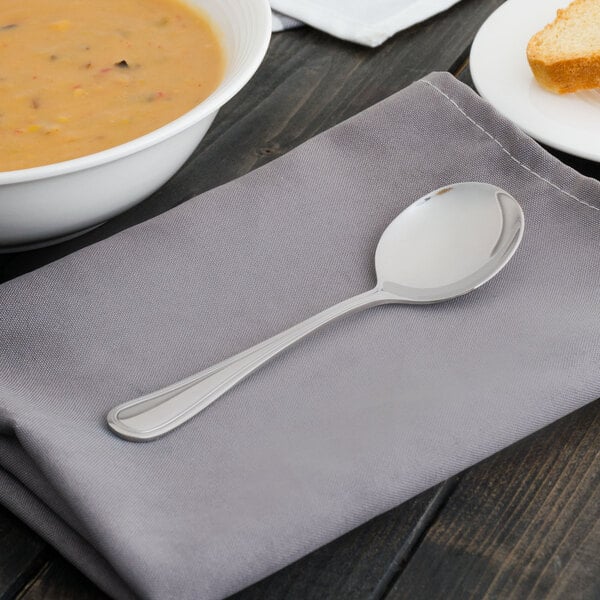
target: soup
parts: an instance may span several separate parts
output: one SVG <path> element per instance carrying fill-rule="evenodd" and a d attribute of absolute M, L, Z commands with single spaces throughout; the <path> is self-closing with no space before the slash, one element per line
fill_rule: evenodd
<path fill-rule="evenodd" d="M 174 120 L 206 98 L 219 84 L 224 74 L 225 60 L 217 35 L 204 15 L 179 0 L 2 0 L 0 8 L 0 171 L 16 170 L 67 160 L 100 151 L 134 139 Z"/>

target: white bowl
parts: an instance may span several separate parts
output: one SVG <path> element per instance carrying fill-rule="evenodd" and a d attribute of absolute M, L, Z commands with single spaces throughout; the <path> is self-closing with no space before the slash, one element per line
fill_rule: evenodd
<path fill-rule="evenodd" d="M 107 150 L 75 159 L 39 167 L 0 173 L 0 252 L 52 244 L 83 232 L 124 211 L 147 197 L 169 179 L 189 157 L 205 134 L 221 106 L 234 96 L 254 74 L 265 55 L 271 35 L 271 14 L 269 0 L 186 0 L 189 4 L 201 8 L 211 19 L 220 35 L 227 63 L 223 81 L 209 97 L 183 116 L 148 134 Z"/>

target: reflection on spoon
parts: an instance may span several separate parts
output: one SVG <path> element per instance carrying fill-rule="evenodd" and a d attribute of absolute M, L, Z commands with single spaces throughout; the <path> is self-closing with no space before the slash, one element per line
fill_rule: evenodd
<path fill-rule="evenodd" d="M 392 221 L 383 233 L 376 249 L 375 260 L 377 283 L 374 289 L 344 301 L 269 339 L 233 357 L 173 385 L 116 407 L 107 415 L 109 427 L 119 436 L 132 441 L 150 440 L 169 432 L 190 419 L 278 353 L 325 324 L 344 315 L 377 305 L 393 303 L 415 304 L 434 303 L 458 297 L 479 287 L 499 272 L 514 254 L 523 236 L 524 215 L 516 200 L 500 188 L 485 183 L 458 183 L 434 191 L 414 202 Z"/>

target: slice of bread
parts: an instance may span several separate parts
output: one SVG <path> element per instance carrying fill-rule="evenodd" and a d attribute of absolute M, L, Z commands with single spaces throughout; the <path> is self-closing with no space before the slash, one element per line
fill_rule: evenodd
<path fill-rule="evenodd" d="M 527 57 L 535 78 L 546 89 L 561 94 L 600 87 L 600 0 L 574 0 L 567 8 L 558 10 L 556 19 L 532 37 L 527 48 Z"/>

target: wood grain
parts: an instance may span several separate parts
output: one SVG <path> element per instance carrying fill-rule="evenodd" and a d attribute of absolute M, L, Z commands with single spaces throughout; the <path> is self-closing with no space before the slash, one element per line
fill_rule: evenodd
<path fill-rule="evenodd" d="M 46 546 L 43 541 L 4 509 L 0 506 L 0 600 L 8 600 L 16 595 L 37 573 L 42 567 L 46 560 Z"/>
<path fill-rule="evenodd" d="M 397 35 L 378 49 L 370 49 L 341 41 L 307 27 L 274 35 L 267 57 L 256 75 L 244 89 L 222 109 L 207 135 L 191 158 L 165 186 L 141 204 L 86 235 L 54 247 L 12 255 L 0 255 L 0 283 L 165 211 L 202 192 L 238 177 L 266 163 L 317 134 L 379 101 L 433 70 L 451 70 L 463 61 L 469 44 L 482 21 L 503 0 L 464 0 L 448 11 Z"/>
<path fill-rule="evenodd" d="M 233 596 L 230 600 L 278 600 L 282 598 L 290 598 L 306 600 L 358 600 L 366 598 L 375 599 L 383 598 L 399 566 L 409 559 L 423 534 L 437 515 L 454 485 L 454 480 L 441 484 L 397 508 L 376 518 L 282 570 L 276 574 Z"/>
<path fill-rule="evenodd" d="M 71 565 L 54 553 L 37 575 L 27 584 L 19 595 L 17 600 L 109 600 L 107 596 L 103 593 Z"/>
<path fill-rule="evenodd" d="M 443 599 L 550 599 L 590 600 L 600 598 L 600 420 L 600 401 L 596 401 L 474 467 L 464 474 L 437 520 L 427 532 L 406 568 L 400 573 L 388 599 L 395 600 L 414 598 Z"/>
<path fill-rule="evenodd" d="M 600 544 L 598 438 L 600 406 L 597 402 L 464 473 L 364 525 L 232 598 L 236 600 L 384 599 L 487 598 L 600 598 L 598 583 Z M 503 0 L 464 0 L 447 12 L 398 35 L 376 51 L 342 42 L 307 28 L 275 35 L 267 57 L 257 75 L 235 99 L 223 108 L 203 143 L 175 177 L 144 203 L 87 235 L 56 247 L 0 258 L 0 281 L 12 278 L 162 212 L 195 195 L 263 165 L 320 132 L 397 91 L 432 70 L 450 70 L 469 83 L 466 61 L 470 43 L 481 22 Z M 0 599 L 106 600 L 103 594 L 16 519 L 0 509 Z M 600 176 L 596 165 L 561 156 L 587 175 Z"/>

